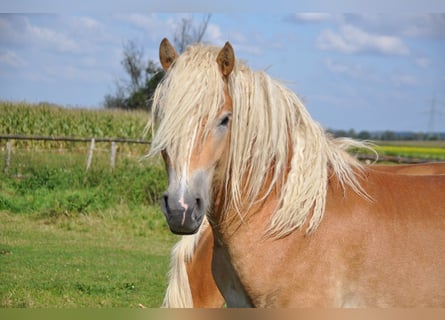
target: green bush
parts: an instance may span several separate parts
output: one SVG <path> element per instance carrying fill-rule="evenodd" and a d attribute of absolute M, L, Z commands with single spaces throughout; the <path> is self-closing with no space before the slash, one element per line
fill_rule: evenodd
<path fill-rule="evenodd" d="M 69 167 L 63 166 L 63 160 L 58 167 L 53 162 L 50 167 L 47 163 L 34 163 L 28 162 L 28 167 L 21 168 L 20 172 L 11 174 L 0 173 L 0 210 L 5 210 L 17 213 L 24 213 L 37 212 L 50 215 L 85 214 L 101 211 L 119 205 L 134 207 L 157 205 L 161 195 L 166 187 L 166 175 L 163 167 L 155 164 L 146 164 L 136 161 L 125 160 L 120 165 L 112 169 L 105 165 L 95 165 L 87 172 L 82 163 Z"/>

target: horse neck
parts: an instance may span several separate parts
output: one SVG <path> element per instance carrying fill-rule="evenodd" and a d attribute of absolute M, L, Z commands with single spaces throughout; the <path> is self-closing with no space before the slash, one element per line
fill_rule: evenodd
<path fill-rule="evenodd" d="M 288 169 L 280 182 L 273 185 L 271 191 L 269 187 L 273 178 L 273 164 L 268 173 L 264 181 L 264 186 L 257 196 L 258 200 L 251 203 L 242 202 L 240 207 L 237 208 L 230 189 L 231 183 L 226 179 L 226 175 L 230 176 L 230 172 L 225 171 L 227 160 L 226 154 L 215 172 L 215 178 L 213 182 L 213 200 L 211 208 L 209 212 L 209 221 L 215 234 L 215 237 L 221 239 L 229 237 L 238 231 L 240 227 L 248 223 L 248 221 L 258 216 L 270 215 L 275 209 L 278 202 L 279 194 L 282 186 L 287 177 Z M 248 178 L 244 176 L 243 180 L 246 181 L 241 185 L 246 185 Z M 287 167 L 290 167 L 290 159 Z M 258 230 L 260 233 L 264 230 Z M 241 198 L 245 198 L 242 194 Z"/>

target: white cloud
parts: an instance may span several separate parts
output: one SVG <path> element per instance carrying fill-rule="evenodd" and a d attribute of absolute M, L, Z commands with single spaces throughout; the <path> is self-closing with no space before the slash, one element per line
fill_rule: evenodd
<path fill-rule="evenodd" d="M 62 33 L 48 28 L 31 25 L 27 19 L 26 21 L 25 30 L 25 34 L 28 39 L 35 43 L 40 43 L 52 47 L 61 52 L 67 52 L 76 53 L 80 51 L 80 48 L 77 43 L 66 35 Z"/>
<path fill-rule="evenodd" d="M 43 83 L 61 83 L 65 81 L 76 81 L 84 83 L 106 83 L 112 81 L 112 74 L 121 68 L 120 64 L 122 39 L 120 32 L 112 32 L 114 26 L 113 21 L 107 25 L 92 17 L 86 16 L 44 15 L 0 15 L 0 69 L 2 69 L 2 75 L 16 71 L 14 77 L 22 77 L 27 81 L 39 85 Z M 112 19 L 103 18 L 107 22 Z M 119 52 L 119 56 L 113 52 Z"/>
<path fill-rule="evenodd" d="M 358 14 L 354 13 L 352 14 L 344 14 L 339 16 L 338 23 L 345 25 L 353 25 L 374 33 L 389 34 L 396 36 L 410 37 L 415 38 L 445 38 L 445 13 L 414 14 Z"/>
<path fill-rule="evenodd" d="M 87 17 L 84 16 L 80 17 L 75 17 L 71 18 L 71 19 L 75 26 L 78 26 L 83 27 L 87 29 L 95 30 L 102 29 L 103 27 L 101 23 L 90 17 Z"/>
<path fill-rule="evenodd" d="M 134 13 L 132 14 L 120 15 L 121 20 L 128 22 L 137 27 L 144 29 L 148 29 L 148 30 L 159 24 L 159 22 L 154 14 L 142 14 Z"/>
<path fill-rule="evenodd" d="M 357 64 L 347 64 L 336 62 L 329 58 L 327 58 L 324 62 L 328 70 L 334 73 L 346 74 L 347 75 L 354 77 L 360 76 L 362 74 L 362 70 L 363 70 L 362 66 Z"/>
<path fill-rule="evenodd" d="M 81 49 L 77 42 L 66 34 L 58 30 L 44 26 L 40 26 L 31 23 L 28 17 L 20 15 L 4 15 L 4 19 L 0 19 L 1 32 L 0 30 L 0 41 L 4 43 L 9 43 L 20 46 L 25 47 L 33 46 L 39 48 L 50 48 L 63 53 L 78 53 Z"/>
<path fill-rule="evenodd" d="M 416 65 L 420 67 L 425 68 L 429 67 L 431 64 L 431 60 L 425 57 L 419 57 L 415 59 L 415 61 Z"/>
<path fill-rule="evenodd" d="M 58 23 L 59 27 L 65 29 L 65 33 L 66 33 L 82 42 L 98 43 L 96 42 L 101 41 L 111 42 L 115 41 L 115 35 L 111 33 L 108 27 L 94 18 L 83 16 L 76 16 L 72 17 L 63 17 L 58 19 Z"/>
<path fill-rule="evenodd" d="M 4 64 L 8 66 L 15 67 L 22 67 L 26 65 L 26 62 L 21 58 L 14 52 L 10 50 L 8 50 L 4 53 L 0 53 L 0 64 Z"/>
<path fill-rule="evenodd" d="M 218 44 L 223 43 L 222 34 L 221 30 L 219 26 L 215 24 L 209 23 L 207 27 L 206 32 L 204 38 L 205 42 L 212 44 Z"/>
<path fill-rule="evenodd" d="M 332 15 L 327 13 L 315 12 L 310 12 L 308 13 L 297 13 L 291 16 L 291 20 L 300 23 L 318 23 L 328 21 L 332 19 Z"/>
<path fill-rule="evenodd" d="M 437 38 L 441 39 L 445 38 L 445 13 L 440 14 L 436 13 L 434 14 L 430 14 L 416 15 L 412 17 L 410 22 L 403 31 L 406 36 L 417 37 Z"/>
<path fill-rule="evenodd" d="M 319 49 L 336 51 L 348 54 L 367 53 L 377 53 L 387 55 L 408 55 L 410 51 L 400 38 L 384 35 L 368 33 L 358 28 L 351 25 L 345 25 L 340 28 L 339 32 L 335 32 L 329 29 L 323 30 L 317 39 L 316 44 Z"/>
<path fill-rule="evenodd" d="M 230 40 L 234 42 L 239 42 L 244 43 L 248 41 L 249 39 L 245 33 L 241 30 L 231 30 L 229 33 Z"/>
<path fill-rule="evenodd" d="M 134 27 L 142 29 L 146 36 L 153 40 L 158 41 L 164 37 L 172 34 L 176 26 L 177 20 L 170 19 L 164 20 L 160 18 L 155 14 L 144 14 L 135 13 L 131 14 L 127 14 L 117 15 L 116 18 L 121 21 L 128 23 Z"/>
<path fill-rule="evenodd" d="M 419 84 L 418 78 L 412 75 L 408 74 L 393 74 L 391 77 L 392 82 L 398 87 L 415 86 Z"/>
<path fill-rule="evenodd" d="M 235 50 L 239 51 L 240 52 L 254 55 L 258 56 L 262 54 L 263 52 L 263 51 L 259 46 L 242 44 L 235 44 L 236 48 Z"/>

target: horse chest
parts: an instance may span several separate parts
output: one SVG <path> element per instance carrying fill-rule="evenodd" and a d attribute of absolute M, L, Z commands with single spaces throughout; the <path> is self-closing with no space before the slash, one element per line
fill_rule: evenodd
<path fill-rule="evenodd" d="M 222 255 L 216 260 L 222 265 L 222 257 L 224 257 L 225 268 L 220 268 L 220 272 L 225 272 L 226 276 L 230 273 L 232 286 L 225 285 L 226 292 L 222 292 L 224 296 L 228 296 L 233 299 L 234 306 L 240 306 L 238 301 L 249 301 L 243 306 L 254 305 L 258 307 L 339 306 L 354 306 L 359 304 L 360 298 L 342 290 L 343 285 L 336 266 L 339 262 L 335 254 L 329 253 L 325 250 L 317 250 L 317 244 L 307 238 L 300 239 L 290 238 L 282 240 L 258 241 L 251 238 L 252 241 L 236 241 L 243 244 L 237 246 L 232 243 L 230 247 L 230 255 L 223 247 L 215 250 L 217 255 Z"/>
<path fill-rule="evenodd" d="M 239 277 L 230 261 L 229 255 L 226 249 L 216 240 L 215 240 L 212 263 L 212 272 L 216 283 L 227 304 L 227 307 L 235 307 L 239 308 L 246 307 L 254 307 L 254 306 L 245 289 L 241 282 Z"/>

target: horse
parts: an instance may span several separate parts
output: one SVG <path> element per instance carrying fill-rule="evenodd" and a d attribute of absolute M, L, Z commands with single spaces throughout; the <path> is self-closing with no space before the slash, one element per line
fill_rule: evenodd
<path fill-rule="evenodd" d="M 171 259 L 168 284 L 162 307 L 181 308 L 217 308 L 224 305 L 225 301 L 218 288 L 213 278 L 211 267 L 212 263 L 213 235 L 210 227 L 206 219 L 205 219 L 198 233 L 190 236 L 183 236 L 173 248 L 171 255 Z M 394 174 L 417 175 L 432 175 L 445 174 L 445 162 L 433 162 L 431 163 L 392 165 L 372 165 L 366 166 L 366 170 L 376 170 L 388 172 Z"/>
<path fill-rule="evenodd" d="M 445 174 L 445 162 L 432 162 L 430 163 L 407 164 L 393 165 L 374 165 L 368 166 L 368 170 L 376 170 L 383 171 L 395 174 L 412 175 L 441 175 Z"/>
<path fill-rule="evenodd" d="M 221 48 L 199 45 L 189 46 L 180 57 L 165 38 L 160 44 L 160 60 L 166 74 L 154 93 L 151 118 L 148 125 L 152 131 L 152 145 L 148 157 L 161 152 L 168 172 L 168 188 L 162 197 L 161 208 L 172 233 L 184 235 L 198 233 L 206 215 L 213 234 L 212 275 L 228 307 L 317 307 L 366 306 L 370 307 L 445 306 L 445 219 L 445 176 L 425 176 L 399 175 L 367 169 L 345 151 L 351 147 L 366 147 L 363 143 L 349 139 L 333 139 L 311 117 L 297 96 L 282 84 L 262 71 L 253 71 L 244 63 L 236 59 L 232 46 L 228 42 Z"/>

